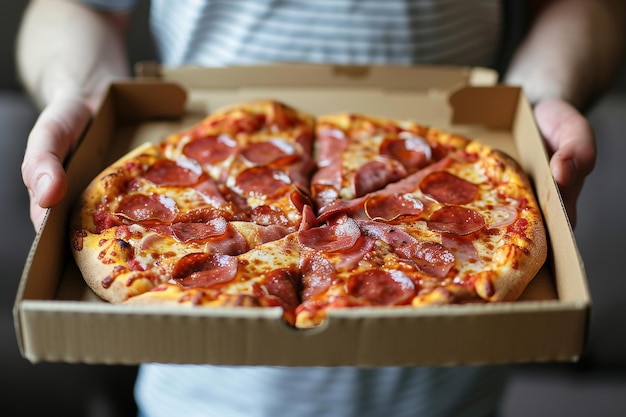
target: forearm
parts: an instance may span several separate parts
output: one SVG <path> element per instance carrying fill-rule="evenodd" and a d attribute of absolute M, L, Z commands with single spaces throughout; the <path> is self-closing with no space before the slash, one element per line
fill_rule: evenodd
<path fill-rule="evenodd" d="M 623 0 L 555 0 L 545 5 L 539 12 L 527 37 L 513 58 L 510 68 L 504 79 L 507 83 L 523 86 L 526 94 L 533 103 L 547 98 L 556 98 L 565 100 L 579 109 L 584 109 L 596 96 L 607 88 L 615 78 L 621 65 L 624 46 L 625 7 Z"/>
<path fill-rule="evenodd" d="M 82 97 L 93 111 L 109 82 L 128 75 L 128 65 L 124 47 L 123 35 L 127 21 L 127 16 L 121 14 L 97 13 L 75 2 L 59 0 L 33 0 L 25 12 L 18 36 L 17 53 L 18 70 L 25 88 L 41 108 L 53 100 L 64 97 Z"/>

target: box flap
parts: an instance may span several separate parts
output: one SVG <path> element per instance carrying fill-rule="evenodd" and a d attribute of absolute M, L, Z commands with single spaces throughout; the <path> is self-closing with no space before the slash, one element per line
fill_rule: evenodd
<path fill-rule="evenodd" d="M 430 91 L 435 90 L 446 92 L 463 85 L 494 85 L 499 77 L 496 71 L 481 67 L 432 66 L 352 65 L 302 64 L 295 63 L 262 65 L 252 67 L 231 67 L 209 68 L 189 66 L 181 67 L 163 67 L 153 62 L 144 62 L 134 66 L 138 78 L 160 78 L 177 83 L 189 89 L 200 89 L 207 88 L 230 89 L 243 87 L 250 88 L 263 86 L 284 87 L 348 87 L 383 87 L 389 89 Z M 248 77 L 252 68 L 254 72 L 254 77 Z"/>
<path fill-rule="evenodd" d="M 156 81 L 147 80 L 140 82 L 117 82 L 111 86 L 112 98 L 115 102 L 115 106 L 116 116 L 124 123 L 161 118 L 178 118 L 182 116 L 186 110 L 187 98 L 186 90 L 179 85 L 172 83 L 164 83 Z"/>
<path fill-rule="evenodd" d="M 449 101 L 453 109 L 452 124 L 476 124 L 493 129 L 510 129 L 515 119 L 517 104 L 522 90 L 516 87 L 504 86 L 469 86 L 462 87 L 451 93 Z"/>

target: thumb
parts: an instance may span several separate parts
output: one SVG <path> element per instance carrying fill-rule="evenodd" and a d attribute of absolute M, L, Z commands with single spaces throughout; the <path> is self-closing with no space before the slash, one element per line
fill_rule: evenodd
<path fill-rule="evenodd" d="M 67 186 L 63 163 L 80 138 L 92 115 L 91 111 L 82 99 L 64 98 L 51 103 L 44 109 L 35 123 L 29 136 L 22 165 L 22 177 L 31 198 L 31 204 L 35 204 L 41 207 L 50 207 L 60 202 L 65 195 Z"/>

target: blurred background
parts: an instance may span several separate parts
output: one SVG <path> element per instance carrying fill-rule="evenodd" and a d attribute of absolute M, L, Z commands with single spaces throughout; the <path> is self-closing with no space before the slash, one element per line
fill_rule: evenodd
<path fill-rule="evenodd" d="M 575 235 L 586 268 L 593 305 L 587 345 L 581 359 L 575 363 L 526 364 L 516 366 L 500 412 L 500 417 L 586 416 L 626 416 L 626 400 L 626 273 L 623 266 L 626 247 L 626 187 L 624 183 L 626 154 L 626 68 L 613 87 L 590 111 L 589 117 L 595 130 L 599 147 L 599 159 L 595 170 L 589 177 L 579 201 L 579 219 Z M 83 416 L 101 417 L 134 415 L 136 411 L 132 396 L 132 390 L 136 368 L 131 366 L 117 366 L 52 363 L 32 364 L 21 357 L 16 343 L 12 312 L 15 295 L 24 263 L 34 236 L 28 213 L 28 196 L 21 180 L 20 167 L 27 136 L 37 116 L 37 111 L 22 90 L 17 77 L 14 58 L 16 33 L 26 1 L 0 1 L 0 136 L 0 216 L 3 226 L 0 248 L 0 263 L 3 277 L 0 281 L 0 378 L 2 404 L 11 416 L 57 415 L 66 417 Z M 154 52 L 147 35 L 147 0 L 142 0 L 129 39 L 130 54 L 133 61 L 154 58 Z"/>

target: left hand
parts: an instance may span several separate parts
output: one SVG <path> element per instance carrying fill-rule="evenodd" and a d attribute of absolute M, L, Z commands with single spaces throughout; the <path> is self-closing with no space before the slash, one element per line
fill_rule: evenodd
<path fill-rule="evenodd" d="M 534 109 L 536 121 L 540 132 L 544 139 L 550 159 L 550 168 L 553 176 L 561 192 L 565 207 L 569 217 L 571 225 L 575 228 L 577 217 L 576 206 L 578 197 L 582 189 L 585 179 L 594 168 L 596 159 L 596 150 L 594 134 L 590 123 L 578 110 L 568 103 L 559 99 L 545 99 L 537 102 Z"/>
<path fill-rule="evenodd" d="M 67 190 L 67 182 L 63 165 L 67 157 L 79 140 L 92 115 L 92 110 L 85 100 L 79 97 L 65 97 L 53 101 L 42 111 L 29 136 L 22 166 L 22 177 L 30 195 L 30 209 L 31 219 L 36 231 L 40 228 L 46 213 L 46 209 L 59 203 L 65 195 Z"/>

